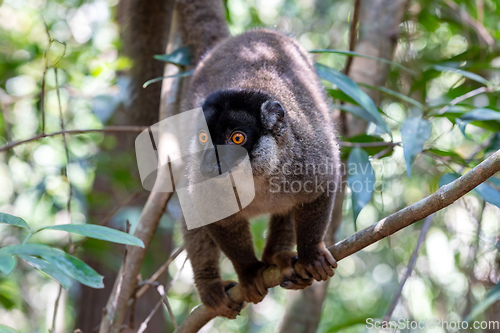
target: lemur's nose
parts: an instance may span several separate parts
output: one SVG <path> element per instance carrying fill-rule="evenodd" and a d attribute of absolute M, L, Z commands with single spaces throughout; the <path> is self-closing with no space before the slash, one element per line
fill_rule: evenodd
<path fill-rule="evenodd" d="M 203 153 L 200 164 L 200 170 L 202 174 L 206 177 L 216 177 L 222 174 L 221 169 L 217 156 L 216 149 L 214 145 L 214 148 L 207 148 Z"/>

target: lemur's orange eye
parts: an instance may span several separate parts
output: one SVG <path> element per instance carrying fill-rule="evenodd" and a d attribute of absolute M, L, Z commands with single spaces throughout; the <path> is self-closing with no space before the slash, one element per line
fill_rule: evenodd
<path fill-rule="evenodd" d="M 201 133 L 200 131 L 199 137 L 199 141 L 204 144 L 208 142 L 209 138 L 208 134 L 204 131 L 202 131 Z"/>
<path fill-rule="evenodd" d="M 231 139 L 233 143 L 240 145 L 244 143 L 246 139 L 246 135 L 241 132 L 235 132 L 231 135 Z"/>

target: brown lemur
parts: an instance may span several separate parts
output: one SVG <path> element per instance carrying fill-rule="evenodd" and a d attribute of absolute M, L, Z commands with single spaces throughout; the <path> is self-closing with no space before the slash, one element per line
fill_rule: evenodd
<path fill-rule="evenodd" d="M 220 250 L 230 259 L 237 274 L 244 298 L 248 302 L 259 303 L 267 293 L 262 276 L 262 271 L 270 265 L 278 265 L 283 277 L 281 286 L 290 289 L 304 289 L 314 280 L 323 281 L 334 275 L 335 260 L 323 243 L 323 238 L 332 213 L 335 191 L 315 184 L 339 184 L 339 151 L 329 109 L 320 83 L 308 54 L 295 40 L 277 32 L 266 30 L 254 30 L 221 41 L 203 56 L 195 69 L 183 107 L 187 110 L 201 106 L 208 125 L 209 133 L 200 133 L 199 140 L 203 143 L 206 139 L 205 134 L 210 134 L 213 145 L 239 145 L 248 151 L 254 179 L 255 199 L 239 212 L 215 223 L 189 230 L 184 228 L 185 246 L 193 268 L 196 287 L 204 305 L 217 315 L 234 319 L 242 306 L 231 301 L 225 291 L 234 282 L 222 280 L 219 271 Z M 266 244 L 261 261 L 255 255 L 248 219 L 263 214 L 271 214 Z M 200 167 L 216 176 L 222 171 L 214 165 L 203 165 L 203 160 Z M 329 172 L 318 172 L 318 167 L 327 163 Z M 287 191 L 279 184 L 298 184 Z"/>
<path fill-rule="evenodd" d="M 186 110 L 201 106 L 206 119 L 213 145 L 240 145 L 248 151 L 253 173 L 256 193 L 253 202 L 239 212 L 220 221 L 192 230 L 185 229 L 184 235 L 186 248 L 193 267 L 196 285 L 202 302 L 218 315 L 233 318 L 238 314 L 240 305 L 232 302 L 224 291 L 230 282 L 222 281 L 219 272 L 220 249 L 232 261 L 246 301 L 259 303 L 267 293 L 261 273 L 269 265 L 276 264 L 283 274 L 282 286 L 291 289 L 303 289 L 312 283 L 311 277 L 318 281 L 325 280 L 334 274 L 335 260 L 325 247 L 322 240 L 332 212 L 334 193 L 323 187 L 310 188 L 316 183 L 338 184 L 339 152 L 328 107 L 318 78 L 308 55 L 294 40 L 279 33 L 267 30 L 254 30 L 222 41 L 203 57 L 193 75 L 185 104 Z M 262 259 L 258 260 L 254 251 L 248 220 L 253 216 L 271 213 L 270 227 Z M 287 182 L 300 184 L 297 190 L 288 191 L 275 186 Z M 318 172 L 317 168 L 326 163 L 334 167 L 328 172 Z M 216 167 L 199 166 L 207 171 L 220 172 Z M 297 253 L 292 251 L 296 242 Z M 199 140 L 206 141 L 202 133 Z"/>

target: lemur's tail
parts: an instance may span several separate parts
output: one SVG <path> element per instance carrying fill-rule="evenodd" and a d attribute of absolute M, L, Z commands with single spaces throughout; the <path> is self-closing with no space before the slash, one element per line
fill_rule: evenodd
<path fill-rule="evenodd" d="M 222 0 L 178 0 L 177 5 L 180 20 L 181 28 L 184 33 L 183 39 L 185 44 L 191 46 L 193 52 L 192 57 L 193 63 L 197 64 L 202 56 L 217 43 L 225 38 L 229 37 L 229 32 L 227 22 L 225 16 L 225 9 Z"/>

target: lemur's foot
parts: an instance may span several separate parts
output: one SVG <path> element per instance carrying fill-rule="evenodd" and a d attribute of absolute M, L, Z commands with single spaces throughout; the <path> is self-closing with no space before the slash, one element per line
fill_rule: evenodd
<path fill-rule="evenodd" d="M 282 279 L 280 283 L 280 286 L 286 289 L 304 289 L 311 285 L 313 281 L 313 279 L 309 277 L 305 279 L 296 273 L 294 266 L 298 259 L 296 252 L 290 251 L 282 251 L 284 252 L 279 252 L 271 256 L 266 262 L 270 265 L 275 265 L 279 268 Z"/>
<path fill-rule="evenodd" d="M 226 291 L 233 286 L 236 285 L 236 282 L 230 281 L 215 280 L 201 286 L 198 283 L 198 289 L 201 300 L 208 310 L 212 312 L 217 316 L 222 316 L 231 319 L 235 319 L 243 307 L 244 303 L 239 304 L 232 301 L 227 294 Z"/>
<path fill-rule="evenodd" d="M 312 277 L 318 281 L 324 281 L 334 275 L 334 270 L 337 266 L 336 261 L 330 252 L 326 248 L 323 242 L 322 242 L 317 245 L 309 248 L 304 249 L 298 253 L 298 262 L 294 267 L 298 275 L 305 279 Z"/>
<path fill-rule="evenodd" d="M 262 274 L 267 265 L 260 261 L 256 263 L 256 264 L 242 270 L 238 275 L 240 285 L 243 296 L 246 302 L 259 303 L 267 294 L 267 288 L 265 287 Z"/>

